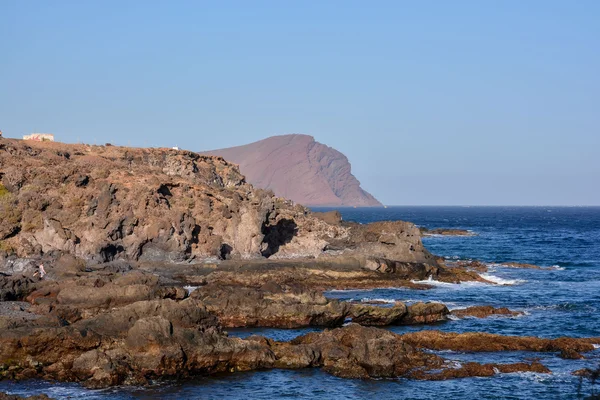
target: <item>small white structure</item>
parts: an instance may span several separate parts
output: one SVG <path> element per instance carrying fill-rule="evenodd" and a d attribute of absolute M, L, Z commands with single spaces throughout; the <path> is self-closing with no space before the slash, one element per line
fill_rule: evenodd
<path fill-rule="evenodd" d="M 179 147 L 177 146 L 172 147 L 173 150 L 179 150 Z"/>
<path fill-rule="evenodd" d="M 54 142 L 54 136 L 53 134 L 41 133 L 31 133 L 33 134 L 23 136 L 23 140 L 40 141 L 49 141 Z"/>

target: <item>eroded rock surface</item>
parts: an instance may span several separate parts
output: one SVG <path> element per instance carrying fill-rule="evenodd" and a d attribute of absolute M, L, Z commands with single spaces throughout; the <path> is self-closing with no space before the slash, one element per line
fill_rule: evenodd
<path fill-rule="evenodd" d="M 510 351 L 558 352 L 565 358 L 574 358 L 573 355 L 594 350 L 594 344 L 600 344 L 600 338 L 573 338 L 563 337 L 555 339 L 549 339 L 533 337 L 507 336 L 488 333 L 450 333 L 433 330 L 429 330 L 412 333 L 407 333 L 402 336 L 406 342 L 418 347 L 436 350 L 471 351 L 479 352 Z"/>
<path fill-rule="evenodd" d="M 483 318 L 496 315 L 513 317 L 525 314 L 519 311 L 513 311 L 505 307 L 499 308 L 495 308 L 491 306 L 473 306 L 464 309 L 460 309 L 452 310 L 451 313 L 453 315 L 460 318 L 468 317 Z"/>

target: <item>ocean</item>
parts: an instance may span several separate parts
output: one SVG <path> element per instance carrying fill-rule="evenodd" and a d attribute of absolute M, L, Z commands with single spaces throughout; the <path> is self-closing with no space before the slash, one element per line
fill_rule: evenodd
<path fill-rule="evenodd" d="M 423 238 L 424 245 L 433 253 L 451 260 L 481 260 L 490 266 L 486 278 L 499 284 L 495 285 L 476 283 L 451 284 L 430 282 L 436 286 L 432 290 L 422 291 L 403 288 L 327 292 L 328 297 L 356 301 L 381 300 L 385 302 L 402 301 L 436 301 L 445 303 L 450 309 L 479 305 L 491 305 L 525 312 L 519 317 L 464 318 L 432 325 L 388 327 L 397 333 L 426 329 L 436 329 L 452 332 L 482 331 L 508 335 L 526 335 L 553 338 L 564 336 L 579 337 L 600 336 L 600 207 L 389 207 L 385 208 L 346 208 L 340 210 L 344 219 L 364 223 L 382 220 L 406 220 L 427 228 L 454 228 L 471 230 L 476 236 L 461 237 L 435 236 Z M 54 383 L 40 381 L 14 382 L 0 382 L 0 390 L 15 394 L 30 394 L 45 393 L 54 398 L 88 399 L 270 399 L 274 398 L 339 399 L 385 398 L 424 399 L 454 398 L 459 399 L 559 399 L 578 398 L 579 379 L 570 373 L 578 369 L 599 367 L 600 363 L 600 348 L 580 360 L 563 360 L 553 353 L 504 352 L 493 353 L 439 352 L 443 357 L 459 362 L 468 361 L 509 363 L 537 358 L 552 370 L 552 374 L 524 373 L 498 374 L 494 377 L 459 379 L 435 382 L 400 379 L 352 380 L 337 378 L 318 370 L 277 370 L 227 374 L 181 382 L 165 382 L 149 387 L 137 388 L 125 387 L 100 390 L 88 390 L 76 384 Z M 259 334 L 285 341 L 317 328 L 291 330 L 273 329 L 248 329 L 230 330 L 230 335 L 242 337 Z M 508 262 L 523 262 L 548 267 L 542 270 L 509 268 L 501 265 Z M 585 380 L 580 391 L 588 395 L 593 388 Z"/>

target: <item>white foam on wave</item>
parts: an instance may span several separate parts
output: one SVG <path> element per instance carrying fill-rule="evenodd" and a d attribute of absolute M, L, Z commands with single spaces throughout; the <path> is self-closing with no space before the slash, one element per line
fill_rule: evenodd
<path fill-rule="evenodd" d="M 188 296 L 194 291 L 199 288 L 197 287 L 199 286 L 185 286 L 183 287 L 187 292 Z"/>
<path fill-rule="evenodd" d="M 359 292 L 370 292 L 374 290 L 375 289 L 329 289 L 331 290 L 327 290 L 327 292 L 334 293 L 340 293 Z"/>
<path fill-rule="evenodd" d="M 592 344 L 592 345 L 594 348 L 595 349 L 600 349 L 600 344 Z"/>
<path fill-rule="evenodd" d="M 485 264 L 489 269 L 493 270 L 497 268 L 502 268 L 509 269 L 507 268 L 514 269 L 519 269 L 519 268 L 512 266 L 500 263 L 485 263 Z M 551 265 L 553 266 L 545 267 L 541 267 L 542 270 L 551 270 L 564 271 L 566 268 L 559 265 Z"/>
<path fill-rule="evenodd" d="M 462 363 L 456 360 L 448 360 L 446 363 L 447 366 L 451 369 L 459 369 L 463 367 Z"/>
<path fill-rule="evenodd" d="M 469 308 L 463 305 L 459 305 L 451 303 L 442 303 L 445 304 L 449 311 L 463 310 L 467 308 Z"/>
<path fill-rule="evenodd" d="M 515 285 L 524 283 L 527 281 L 520 279 L 505 279 L 494 275 L 483 273 L 479 275 L 485 279 L 496 284 L 501 285 Z"/>
<path fill-rule="evenodd" d="M 398 301 L 394 299 L 376 298 L 372 298 L 366 297 L 360 299 L 360 302 L 366 303 L 379 302 L 384 303 L 393 304 L 397 302 Z"/>
<path fill-rule="evenodd" d="M 489 284 L 484 282 L 471 281 L 467 281 L 458 283 L 452 283 L 435 280 L 430 276 L 427 280 L 413 280 L 410 282 L 417 284 L 425 284 L 439 287 L 456 288 L 464 287 L 481 286 L 489 286 Z"/>

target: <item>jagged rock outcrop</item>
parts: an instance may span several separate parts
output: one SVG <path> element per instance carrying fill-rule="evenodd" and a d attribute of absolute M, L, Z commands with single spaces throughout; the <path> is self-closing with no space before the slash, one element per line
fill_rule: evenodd
<path fill-rule="evenodd" d="M 245 340 L 227 337 L 221 330 L 216 318 L 194 299 L 179 301 L 166 299 L 156 301 L 142 301 L 107 311 L 94 317 L 65 326 L 23 327 L 0 331 L 0 378 L 17 379 L 39 378 L 81 382 L 90 387 L 102 387 L 125 384 L 143 384 L 165 377 L 186 377 L 201 374 L 210 374 L 271 368 L 284 368 L 289 369 L 319 367 L 332 374 L 347 378 L 404 377 L 422 379 L 442 379 L 471 376 L 490 376 L 500 371 L 506 372 L 525 371 L 550 372 L 539 363 L 495 364 L 470 363 L 458 369 L 441 357 L 423 351 L 404 341 L 402 336 L 383 330 L 353 325 L 317 333 L 311 333 L 288 342 L 277 342 L 261 337 L 254 336 Z"/>
<path fill-rule="evenodd" d="M 308 216 L 308 209 L 294 205 L 246 183 L 238 168 L 219 157 L 204 156 L 191 152 L 166 149 L 138 149 L 109 146 L 92 146 L 0 139 L 0 259 L 14 253 L 19 257 L 35 257 L 53 252 L 69 253 L 89 261 L 106 262 L 118 259 L 177 262 L 194 258 L 252 258 L 272 255 L 294 239 L 295 250 L 315 255 L 322 251 L 327 242 L 320 237 L 326 233 L 335 236 L 340 229 Z M 315 230 L 303 229 L 303 218 Z M 285 218 L 279 218 L 279 209 L 285 210 Z"/>
<path fill-rule="evenodd" d="M 290 199 L 301 204 L 315 206 L 378 206 L 382 204 L 370 194 L 360 187 L 360 182 L 351 174 L 351 166 L 347 158 L 337 150 L 315 141 L 312 136 L 296 134 L 271 137 L 246 145 L 223 149 L 213 150 L 203 153 L 221 156 L 227 160 L 239 164 L 242 172 L 250 183 L 257 187 L 273 191 L 276 195 Z"/>
<path fill-rule="evenodd" d="M 586 351 L 591 351 L 600 339 L 550 339 L 513 337 L 478 333 L 453 334 L 434 331 L 423 331 L 399 335 L 383 330 L 364 327 L 356 324 L 303 336 L 288 342 L 278 342 L 261 337 L 230 338 L 222 330 L 222 323 L 227 326 L 262 326 L 295 327 L 313 325 L 338 325 L 348 318 L 365 325 L 377 325 L 436 322 L 445 319 L 449 309 L 438 303 L 397 304 L 388 308 L 332 300 L 293 281 L 282 284 L 271 281 L 258 269 L 242 278 L 243 284 L 232 279 L 228 285 L 216 283 L 225 276 L 220 271 L 211 272 L 205 278 L 207 283 L 189 295 L 168 276 L 160 276 L 139 270 L 114 272 L 114 265 L 60 279 L 36 281 L 33 288 L 20 293 L 32 305 L 26 306 L 17 302 L 0 302 L 16 307 L 0 320 L 0 379 L 21 379 L 40 378 L 52 380 L 83 382 L 91 388 L 125 384 L 142 384 L 165 377 L 185 378 L 190 376 L 271 368 L 300 368 L 317 367 L 340 377 L 353 378 L 401 377 L 438 380 L 471 376 L 490 376 L 500 372 L 532 371 L 549 372 L 541 363 L 490 364 L 464 363 L 460 366 L 421 349 L 455 349 L 473 351 L 502 351 L 506 350 L 559 351 L 563 357 L 574 358 Z M 262 285 L 253 288 L 251 282 Z"/>
<path fill-rule="evenodd" d="M 216 315 L 223 327 L 262 327 L 295 328 L 310 326 L 335 327 L 340 325 L 349 318 L 356 323 L 367 326 L 402 325 L 430 323 L 444 321 L 449 312 L 445 305 L 437 303 L 417 303 L 407 307 L 404 303 L 398 303 L 392 307 L 381 307 L 363 304 L 355 304 L 327 298 L 319 291 L 312 290 L 294 283 L 280 285 L 271 280 L 260 287 L 216 284 L 210 284 L 201 287 L 192 293 L 191 297 L 202 302 L 210 312 Z"/>
<path fill-rule="evenodd" d="M 475 352 L 516 351 L 549 352 L 559 352 L 562 358 L 578 358 L 579 353 L 593 351 L 596 345 L 600 343 L 600 337 L 594 338 L 577 338 L 563 337 L 552 339 L 533 337 L 509 336 L 480 332 L 454 333 L 431 330 L 402 334 L 403 340 L 417 347 L 438 350 L 468 351 Z"/>
<path fill-rule="evenodd" d="M 472 306 L 467 308 L 461 309 L 452 310 L 451 314 L 456 317 L 461 318 L 467 317 L 482 318 L 486 318 L 490 316 L 501 316 L 514 317 L 519 316 L 524 314 L 524 312 L 511 310 L 505 307 L 497 308 L 490 306 Z"/>
<path fill-rule="evenodd" d="M 237 167 L 219 157 L 205 156 L 192 152 L 167 149 L 139 149 L 110 146 L 95 146 L 0 139 L 0 253 L 1 273 L 31 273 L 37 264 L 26 260 L 46 257 L 52 265 L 61 255 L 69 254 L 85 261 L 86 266 L 119 260 L 174 263 L 196 259 L 228 259 L 314 257 L 342 252 L 347 256 L 357 257 L 363 265 L 367 256 L 386 258 L 394 261 L 439 264 L 437 260 L 422 246 L 418 229 L 412 224 L 403 222 L 379 223 L 366 225 L 342 223 L 338 220 L 315 216 L 306 208 L 247 184 Z"/>

